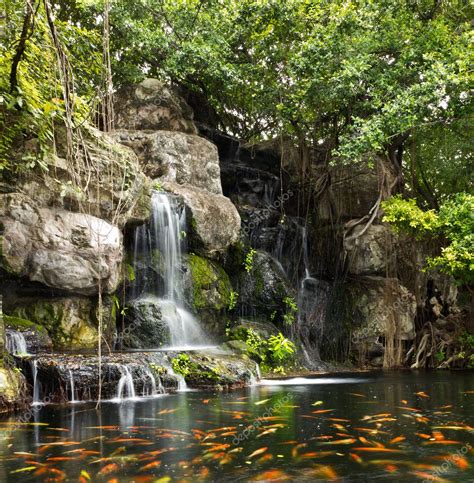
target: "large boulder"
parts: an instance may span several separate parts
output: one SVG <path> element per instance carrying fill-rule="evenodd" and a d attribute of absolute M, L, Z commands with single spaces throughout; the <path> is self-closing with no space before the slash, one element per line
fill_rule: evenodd
<path fill-rule="evenodd" d="M 330 168 L 329 173 L 326 168 L 316 168 L 315 176 L 320 176 L 322 181 L 325 177 L 329 186 L 319 199 L 317 208 L 319 220 L 329 222 L 339 219 L 346 221 L 356 218 L 361 218 L 367 215 L 379 197 L 381 173 L 379 169 L 366 160 L 349 166 L 339 166 Z M 387 186 L 393 183 L 395 177 L 390 171 L 390 166 L 384 166 Z"/>
<path fill-rule="evenodd" d="M 347 254 L 348 268 L 349 273 L 356 275 L 384 275 L 389 268 L 393 268 L 396 262 L 395 237 L 392 233 L 389 226 L 385 225 L 373 224 L 363 233 L 365 226 L 364 222 L 355 227 L 344 241 L 344 248 Z"/>
<path fill-rule="evenodd" d="M 246 314 L 256 313 L 266 317 L 275 322 L 282 322 L 286 315 L 288 324 L 293 323 L 296 315 L 293 309 L 290 305 L 295 301 L 296 295 L 294 290 L 287 279 L 286 275 L 278 261 L 273 258 L 269 253 L 257 250 L 246 264 L 246 270 L 242 270 L 237 279 L 237 290 L 239 294 L 238 303 L 241 313 Z"/>
<path fill-rule="evenodd" d="M 10 317 L 8 319 L 23 319 L 46 329 L 53 343 L 54 349 L 73 350 L 93 349 L 97 348 L 98 336 L 99 306 L 96 300 L 85 297 L 56 297 L 52 298 L 35 298 L 19 300 L 13 305 L 4 308 Z M 102 305 L 102 311 L 103 337 L 106 342 L 111 342 L 115 329 L 115 306 L 112 300 L 105 298 Z"/>
<path fill-rule="evenodd" d="M 143 130 L 164 130 L 179 131 L 194 134 L 198 133 L 193 121 L 193 111 L 182 98 L 173 89 L 156 79 L 145 79 L 141 83 L 123 88 L 115 97 L 115 126 L 120 129 Z"/>
<path fill-rule="evenodd" d="M 153 179 L 175 182 L 179 184 L 188 184 L 215 194 L 222 194 L 219 160 L 216 146 L 205 139 L 201 137 L 178 132 L 166 131 L 144 131 L 118 130 L 112 134 L 117 141 L 131 148 L 137 154 L 144 171 L 146 175 Z"/>
<path fill-rule="evenodd" d="M 360 341 L 376 339 L 380 337 L 393 337 L 399 340 L 412 340 L 415 335 L 415 328 L 414 321 L 416 313 L 416 299 L 396 278 L 372 277 L 360 277 L 347 287 L 351 295 L 352 307 L 353 340 Z"/>
<path fill-rule="evenodd" d="M 127 223 L 144 222 L 150 215 L 150 180 L 143 174 L 137 157 L 131 149 L 116 142 L 109 136 L 89 126 L 85 126 L 82 133 L 82 143 L 77 149 L 74 162 L 67 161 L 65 133 L 58 129 L 56 143 L 57 149 L 56 154 L 48 154 L 41 162 L 43 169 L 38 165 L 22 175 L 15 178 L 1 186 L 3 192 L 19 192 L 31 197 L 38 206 L 63 208 L 69 211 L 87 213 L 106 220 L 121 227 Z M 15 151 L 15 159 L 19 164 L 22 158 L 35 157 L 39 147 L 36 139 L 31 139 L 18 146 Z"/>
<path fill-rule="evenodd" d="M 124 347 L 138 349 L 157 348 L 171 344 L 171 334 L 170 330 L 169 319 L 177 319 L 176 306 L 164 300 L 152 298 L 143 298 L 132 301 L 128 304 L 125 310 L 125 316 L 124 320 L 125 326 L 124 330 L 119 334 L 119 343 Z"/>
<path fill-rule="evenodd" d="M 236 208 L 228 198 L 188 185 L 179 185 L 175 183 L 165 182 L 162 187 L 167 191 L 182 197 L 188 211 L 190 220 L 189 226 L 191 230 L 190 237 L 191 248 L 210 258 L 214 258 L 224 254 L 232 244 L 236 243 L 239 237 L 240 227 L 240 217 Z"/>
<path fill-rule="evenodd" d="M 213 261 L 206 259 L 195 254 L 190 254 L 187 258 L 191 276 L 186 287 L 189 294 L 188 297 L 192 306 L 197 310 L 211 310 L 220 311 L 228 307 L 232 288 L 228 275 L 220 265 Z"/>
<path fill-rule="evenodd" d="M 3 225 L 2 250 L 0 262 L 2 267 L 11 274 L 41 283 L 52 288 L 83 294 L 94 294 L 101 290 L 109 294 L 116 289 L 120 280 L 120 272 L 123 253 L 122 236 L 119 229 L 106 221 L 87 214 L 75 213 L 58 208 L 48 208 L 40 207 L 27 196 L 17 193 L 3 196 L 5 204 L 2 216 L 0 220 Z"/>
<path fill-rule="evenodd" d="M 23 375 L 17 370 L 0 366 L 0 413 L 6 412 L 11 410 L 23 408 L 27 405 L 26 390 L 26 381 Z"/>

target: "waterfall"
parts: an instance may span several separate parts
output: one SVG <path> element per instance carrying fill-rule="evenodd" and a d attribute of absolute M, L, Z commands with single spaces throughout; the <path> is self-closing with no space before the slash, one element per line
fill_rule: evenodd
<path fill-rule="evenodd" d="M 177 391 L 180 392 L 184 392 L 189 390 L 186 383 L 185 379 L 182 375 L 177 373 L 173 370 L 171 366 L 169 366 L 168 369 L 168 373 L 174 376 L 176 379 L 178 383 Z"/>
<path fill-rule="evenodd" d="M 154 192 L 152 196 L 152 213 L 151 228 L 154 244 L 153 249 L 158 249 L 161 256 L 162 277 L 164 282 L 162 297 L 172 301 L 181 299 L 182 293 L 181 277 L 179 275 L 179 264 L 181 261 L 181 231 L 185 231 L 184 217 L 180 219 L 176 203 L 166 194 Z"/>
<path fill-rule="evenodd" d="M 146 367 L 145 372 L 147 377 L 148 377 L 150 381 L 150 385 L 149 389 L 148 386 L 145 382 L 144 384 L 143 391 L 143 396 L 147 396 L 148 395 L 153 396 L 157 394 L 157 387 L 155 379 L 153 375 L 150 370 Z"/>
<path fill-rule="evenodd" d="M 128 398 L 136 398 L 134 384 L 132 375 L 127 365 L 118 364 L 121 373 L 121 377 L 118 383 L 116 400 L 121 401 L 124 399 L 126 393 Z"/>
<path fill-rule="evenodd" d="M 256 374 L 257 380 L 261 380 L 262 378 L 261 372 L 258 362 L 256 365 Z"/>
<path fill-rule="evenodd" d="M 38 361 L 35 359 L 30 362 L 31 364 L 32 373 L 33 377 L 33 405 L 36 405 L 41 404 L 40 397 L 40 383 L 38 377 Z"/>
<path fill-rule="evenodd" d="M 74 378 L 72 370 L 69 370 L 70 384 L 71 397 L 70 402 L 73 403 L 77 402 L 75 394 L 75 391 Z"/>
<path fill-rule="evenodd" d="M 188 349 L 209 345 L 206 336 L 196 318 L 188 311 L 184 307 L 182 267 L 182 237 L 186 233 L 185 214 L 184 210 L 180 210 L 175 198 L 163 193 L 153 191 L 151 204 L 152 214 L 148 226 L 144 225 L 136 229 L 134 239 L 134 269 L 137 276 L 131 293 L 132 298 L 144 300 L 149 299 L 160 304 L 163 320 L 169 327 L 172 348 Z M 139 274 L 144 264 L 144 258 L 153 268 L 153 276 L 145 270 L 145 274 Z"/>
<path fill-rule="evenodd" d="M 6 351 L 12 355 L 19 356 L 25 356 L 29 355 L 27 350 L 27 346 L 25 338 L 22 332 L 6 329 Z"/>

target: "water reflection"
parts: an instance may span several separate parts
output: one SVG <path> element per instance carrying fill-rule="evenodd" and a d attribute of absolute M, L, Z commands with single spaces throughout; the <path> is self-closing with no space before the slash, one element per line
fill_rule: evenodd
<path fill-rule="evenodd" d="M 213 393 L 193 392 L 119 403 L 87 404 L 36 407 L 27 421 L 32 425 L 22 423 L 21 414 L 0 422 L 1 452 L 0 481 L 13 478 L 23 481 L 77 480 L 84 470 L 94 480 L 132 481 L 137 474 L 146 482 L 162 477 L 215 481 L 288 478 L 299 481 L 326 481 L 337 477 L 347 481 L 369 481 L 380 478 L 396 481 L 428 481 L 445 462 L 450 462 L 440 476 L 449 481 L 473 481 L 474 475 L 471 461 L 474 444 L 474 377 L 472 373 L 394 373 L 294 381 L 254 387 L 229 393 Z M 448 459 L 457 452 L 462 455 L 459 460 Z"/>

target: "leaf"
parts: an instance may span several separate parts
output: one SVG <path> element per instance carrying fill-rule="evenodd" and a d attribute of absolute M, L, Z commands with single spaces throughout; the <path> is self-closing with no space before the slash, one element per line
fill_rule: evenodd
<path fill-rule="evenodd" d="M 257 405 L 261 405 L 264 404 L 269 401 L 271 400 L 269 399 L 263 399 L 265 400 L 261 400 L 253 404 Z"/>

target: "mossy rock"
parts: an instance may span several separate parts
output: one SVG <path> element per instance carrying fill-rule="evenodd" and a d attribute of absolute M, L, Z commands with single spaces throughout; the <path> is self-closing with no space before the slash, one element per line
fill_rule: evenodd
<path fill-rule="evenodd" d="M 0 367 L 0 412 L 5 412 L 25 407 L 27 403 L 27 399 L 26 394 L 27 394 L 25 377 L 18 370 L 5 367 Z"/>
<path fill-rule="evenodd" d="M 261 318 L 268 319 L 283 324 L 283 319 L 288 309 L 286 300 L 297 298 L 295 292 L 278 262 L 269 254 L 257 249 L 252 258 L 252 262 L 247 269 L 242 268 L 237 278 L 237 282 L 239 295 L 238 305 L 244 312 L 250 309 Z"/>
<path fill-rule="evenodd" d="M 16 320 L 23 320 L 42 327 L 51 338 L 55 349 L 75 350 L 96 348 L 98 339 L 98 310 L 97 301 L 86 297 L 64 297 L 66 298 L 36 299 L 11 308 L 9 315 Z M 103 299 L 103 337 L 110 341 L 115 331 L 114 306 L 112 299 L 108 297 Z"/>
<path fill-rule="evenodd" d="M 220 311 L 228 307 L 230 300 L 232 290 L 232 286 L 229 277 L 223 268 L 215 262 L 194 254 L 190 254 L 188 258 L 192 281 L 192 304 L 196 311 L 205 310 L 211 310 Z"/>
<path fill-rule="evenodd" d="M 229 340 L 220 346 L 222 349 L 227 350 L 231 352 L 242 354 L 246 354 L 249 350 L 249 346 L 244 341 L 240 340 Z"/>
<path fill-rule="evenodd" d="M 20 332 L 27 331 L 35 331 L 43 335 L 48 335 L 48 331 L 44 327 L 33 322 L 29 320 L 14 316 L 5 315 L 3 316 L 4 322 L 6 327 Z"/>
<path fill-rule="evenodd" d="M 185 358 L 187 371 L 184 377 L 188 385 L 192 387 L 228 387 L 246 384 L 249 380 L 254 369 L 254 363 L 247 358 L 240 355 L 222 355 L 199 353 L 187 353 Z"/>

